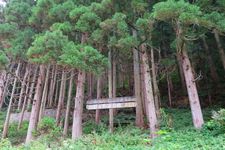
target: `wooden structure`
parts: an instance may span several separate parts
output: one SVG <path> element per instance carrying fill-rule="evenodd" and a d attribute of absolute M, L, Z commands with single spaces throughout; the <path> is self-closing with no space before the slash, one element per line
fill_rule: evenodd
<path fill-rule="evenodd" d="M 89 110 L 105 109 L 122 108 L 129 108 L 136 107 L 136 98 L 134 97 L 118 97 L 116 98 L 100 99 L 96 99 L 87 101 L 86 109 L 87 108 Z"/>
<path fill-rule="evenodd" d="M 95 110 L 106 109 L 113 110 L 115 108 L 130 108 L 135 107 L 137 106 L 136 99 L 135 97 L 119 97 L 115 98 L 101 99 L 95 99 L 87 101 L 86 109 L 87 108 L 89 110 Z M 110 112 L 109 115 L 109 126 L 110 132 L 113 132 L 113 116 L 110 116 Z"/>

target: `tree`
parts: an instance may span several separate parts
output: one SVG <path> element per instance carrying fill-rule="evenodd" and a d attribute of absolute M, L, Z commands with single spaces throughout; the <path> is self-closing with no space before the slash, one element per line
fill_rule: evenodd
<path fill-rule="evenodd" d="M 184 0 L 180 1 L 168 0 L 168 1 L 155 4 L 153 8 L 153 17 L 158 20 L 162 21 L 166 21 L 172 23 L 173 28 L 176 33 L 176 47 L 178 55 L 180 55 L 182 59 L 182 67 L 184 74 L 187 89 L 191 108 L 192 114 L 193 123 L 196 128 L 201 128 L 204 122 L 203 119 L 200 103 L 194 76 L 193 71 L 187 51 L 187 46 L 186 48 L 187 41 L 185 41 L 185 36 L 188 35 L 189 31 L 188 29 L 192 27 L 193 24 L 198 24 L 201 20 L 201 14 L 202 14 L 199 7 L 188 3 L 183 1 Z"/>

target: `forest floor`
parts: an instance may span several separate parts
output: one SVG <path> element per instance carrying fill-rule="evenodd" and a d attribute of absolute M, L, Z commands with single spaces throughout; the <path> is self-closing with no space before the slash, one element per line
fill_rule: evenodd
<path fill-rule="evenodd" d="M 116 125 L 115 131 L 112 135 L 108 132 L 107 121 L 107 116 L 103 117 L 101 124 L 97 126 L 93 120 L 86 121 L 83 126 L 84 135 L 79 140 L 75 141 L 68 138 L 63 138 L 63 137 L 59 128 L 44 132 L 42 131 L 36 134 L 36 140 L 29 145 L 20 144 L 24 141 L 28 125 L 28 122 L 24 122 L 22 128 L 17 132 L 17 124 L 12 124 L 9 129 L 8 139 L 0 141 L 0 150 L 44 150 L 48 149 L 65 150 L 150 150 L 148 149 L 158 150 L 221 150 L 225 149 L 225 133 L 219 129 L 210 121 L 211 119 L 212 109 L 207 108 L 203 110 L 204 117 L 206 124 L 201 130 L 194 129 L 192 124 L 191 113 L 189 109 L 166 109 L 162 111 L 161 127 L 159 131 L 158 130 L 159 137 L 154 140 L 149 140 L 149 130 L 145 129 L 142 130 L 137 128 L 133 125 L 134 120 L 134 116 L 121 113 L 119 113 L 115 119 Z M 0 136 L 3 125 L 5 112 L 0 112 Z M 71 135 L 67 136 L 71 138 Z"/>

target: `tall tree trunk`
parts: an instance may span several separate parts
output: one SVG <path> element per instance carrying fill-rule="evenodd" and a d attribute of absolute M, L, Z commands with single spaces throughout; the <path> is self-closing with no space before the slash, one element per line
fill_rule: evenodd
<path fill-rule="evenodd" d="M 135 119 L 136 126 L 141 128 L 144 127 L 143 108 L 141 93 L 141 85 L 140 68 L 140 62 L 139 53 L 137 49 L 135 48 L 133 48 L 133 63 L 134 79 L 134 88 L 137 105 L 136 108 L 136 121 Z M 137 36 L 136 30 L 133 30 L 133 35 L 135 39 Z"/>
<path fill-rule="evenodd" d="M 210 73 L 213 80 L 214 81 L 216 82 L 214 83 L 219 83 L 219 77 L 216 70 L 216 67 L 211 56 L 208 45 L 205 39 L 206 38 L 202 38 L 203 43 L 207 56 L 208 63 L 209 65 Z"/>
<path fill-rule="evenodd" d="M 56 88 L 54 98 L 54 106 L 57 106 L 58 97 L 59 93 L 60 83 L 60 81 L 57 81 L 57 76 L 56 79 Z"/>
<path fill-rule="evenodd" d="M 112 54 L 111 49 L 108 54 L 109 63 L 108 72 L 108 87 L 109 85 L 108 89 L 108 93 L 110 99 L 111 98 L 113 97 L 113 84 L 112 69 Z M 109 131 L 112 132 L 113 132 L 113 117 L 114 113 L 113 109 L 109 109 Z"/>
<path fill-rule="evenodd" d="M 26 88 L 25 95 L 22 108 L 20 115 L 20 117 L 17 130 L 19 130 L 21 127 L 23 120 L 24 114 L 26 107 L 28 96 L 29 87 L 30 83 L 30 71 L 28 74 L 28 79 L 26 83 L 24 84 L 26 84 Z"/>
<path fill-rule="evenodd" d="M 178 67 L 179 68 L 180 78 L 182 86 L 183 91 L 186 91 L 186 86 L 184 74 L 182 67 L 182 59 L 180 55 L 178 54 L 176 55 Z"/>
<path fill-rule="evenodd" d="M 80 137 L 82 134 L 82 119 L 83 107 L 84 91 L 85 77 L 85 73 L 84 71 L 80 71 L 78 75 L 77 87 L 76 91 L 75 104 L 73 118 L 72 136 L 72 139 L 76 139 Z"/>
<path fill-rule="evenodd" d="M 97 80 L 97 99 L 100 99 L 102 94 L 102 76 L 99 76 Z M 100 110 L 97 109 L 96 111 L 95 120 L 96 124 L 99 124 L 100 122 Z"/>
<path fill-rule="evenodd" d="M 154 97 L 156 110 L 156 114 L 159 119 L 160 116 L 160 94 L 157 82 L 156 75 L 156 70 L 155 66 L 154 53 L 153 48 L 151 48 L 151 58 L 152 72 L 153 88 Z"/>
<path fill-rule="evenodd" d="M 34 87 L 35 87 L 36 77 L 38 72 L 38 68 L 36 65 L 35 68 L 33 76 L 31 83 L 29 94 L 28 99 L 27 106 L 27 110 L 29 110 L 31 105 L 31 101 L 33 97 Z"/>
<path fill-rule="evenodd" d="M 73 118 L 72 135 L 72 139 L 76 139 L 80 137 L 82 134 L 82 122 L 83 108 L 84 94 L 84 90 L 85 78 L 86 74 L 85 71 L 79 70 L 78 76 L 77 87 L 76 91 L 75 104 Z M 81 44 L 83 44 L 87 41 L 88 37 L 88 33 L 83 33 L 82 35 Z"/>
<path fill-rule="evenodd" d="M 6 76 L 6 71 L 2 70 L 0 74 L 0 111 L 2 107 L 2 106 L 4 102 L 4 84 Z"/>
<path fill-rule="evenodd" d="M 72 70 L 69 82 L 69 87 L 68 96 L 66 110 L 65 119 L 64 126 L 63 135 L 66 136 L 67 136 L 68 129 L 69 125 L 70 108 L 71 104 L 72 91 L 73 87 L 74 74 L 74 70 L 73 72 Z"/>
<path fill-rule="evenodd" d="M 16 89 L 16 85 L 18 78 L 19 70 L 20 72 L 21 63 L 18 63 L 18 64 L 15 75 L 16 75 L 14 79 L 12 92 L 11 95 L 9 103 L 7 112 L 5 121 L 3 130 L 2 134 L 2 138 L 5 138 L 7 136 L 9 125 L 10 116 L 11 112 L 12 106 L 14 95 Z"/>
<path fill-rule="evenodd" d="M 40 109 L 39 116 L 38 120 L 40 121 L 42 118 L 44 114 L 45 110 L 46 102 L 47 98 L 48 86 L 49 75 L 50 69 L 50 65 L 48 65 L 46 74 L 45 79 L 44 87 L 42 96 Z"/>
<path fill-rule="evenodd" d="M 0 111 L 2 107 L 7 93 L 8 92 L 7 89 L 8 91 L 8 86 L 11 78 L 11 74 L 9 74 L 12 72 L 14 65 L 15 64 L 11 64 L 10 67 L 9 72 L 10 72 L 8 75 L 6 72 L 6 80 L 4 86 L 2 98 L 2 100 L 0 104 Z"/>
<path fill-rule="evenodd" d="M 192 67 L 187 53 L 185 45 L 184 44 L 181 54 L 182 62 L 182 66 L 185 78 L 187 89 L 188 94 L 191 108 L 193 123 L 196 129 L 197 128 L 201 128 L 204 122 L 202 113 L 199 99 L 196 85 L 194 77 L 192 70 Z"/>
<path fill-rule="evenodd" d="M 219 50 L 219 52 L 223 66 L 223 67 L 225 71 L 225 53 L 221 42 L 220 39 L 218 32 L 215 28 L 213 31 L 214 32 L 214 36 L 216 40 L 217 45 Z"/>
<path fill-rule="evenodd" d="M 40 69 L 37 82 L 36 87 L 34 98 L 33 102 L 32 107 L 29 123 L 26 139 L 25 143 L 27 144 L 31 142 L 30 141 L 33 139 L 32 133 L 36 128 L 37 125 L 36 125 L 39 113 L 40 105 L 41 103 L 42 87 L 44 80 L 45 69 L 44 65 L 40 65 Z"/>
<path fill-rule="evenodd" d="M 144 71 L 143 67 L 144 69 L 143 65 L 144 67 L 143 63 L 140 63 L 140 70 L 141 74 L 140 72 L 141 82 L 141 94 L 142 104 L 144 116 L 147 116 L 148 119 L 148 111 L 147 113 L 148 110 L 146 104 L 146 95 L 145 86 L 144 75 Z"/>
<path fill-rule="evenodd" d="M 24 93 L 26 86 L 26 80 L 29 73 L 29 64 L 27 64 L 26 67 L 26 69 L 22 83 L 22 85 L 19 98 L 18 107 L 17 109 L 20 110 L 21 108 L 22 103 L 22 99 L 24 99 Z"/>
<path fill-rule="evenodd" d="M 142 59 L 144 75 L 145 86 L 146 98 L 146 106 L 148 110 L 147 111 L 148 115 L 148 119 L 150 126 L 150 133 L 152 138 L 154 138 L 158 135 L 156 135 L 157 128 L 158 122 L 157 124 L 157 119 L 155 107 L 154 97 L 153 92 L 152 81 L 150 71 L 148 60 L 148 58 L 146 50 L 146 45 L 144 44 L 141 45 L 142 49 L 142 53 L 143 53 L 141 57 Z"/>
<path fill-rule="evenodd" d="M 65 95 L 65 89 L 66 85 L 65 87 L 66 81 L 66 74 L 64 70 L 64 68 L 62 72 L 61 82 L 60 91 L 58 103 L 56 115 L 56 122 L 58 126 L 60 122 L 61 112 L 61 111 L 63 107 L 63 103 Z"/>
<path fill-rule="evenodd" d="M 48 107 L 52 107 L 53 103 L 53 99 L 56 83 L 56 79 L 57 71 L 57 67 L 55 64 L 52 69 L 51 80 L 49 92 L 48 99 Z"/>
<path fill-rule="evenodd" d="M 171 90 L 171 83 L 170 83 L 171 81 L 168 71 L 166 74 L 167 84 L 168 96 L 169 102 L 169 106 L 172 107 L 172 103 Z"/>
<path fill-rule="evenodd" d="M 88 98 L 89 100 L 93 98 L 93 75 L 90 73 L 89 72 L 87 76 L 88 78 Z"/>

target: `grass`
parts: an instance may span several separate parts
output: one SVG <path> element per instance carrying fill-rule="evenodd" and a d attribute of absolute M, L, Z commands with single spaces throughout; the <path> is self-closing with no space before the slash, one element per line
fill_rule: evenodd
<path fill-rule="evenodd" d="M 57 138 L 49 139 L 49 137 L 55 137 L 43 134 L 40 136 L 33 142 L 29 145 L 11 146 L 7 140 L 0 141 L 0 147 L 6 147 L 6 150 L 16 149 L 25 150 L 45 150 L 48 148 L 59 150 L 150 150 L 148 149 L 157 150 L 221 150 L 225 149 L 225 132 L 216 132 L 216 134 L 212 131 L 205 128 L 198 130 L 194 129 L 192 123 L 190 110 L 186 109 L 167 109 L 163 111 L 163 115 L 161 123 L 161 129 L 158 133 L 160 136 L 154 140 L 151 140 L 148 138 L 149 134 L 149 130 L 143 130 L 136 128 L 133 124 L 133 122 L 127 123 L 127 120 L 133 120 L 133 116 L 124 114 L 118 114 L 117 119 L 122 123 L 124 119 L 127 124 L 121 124 L 116 128 L 114 133 L 110 134 L 104 118 L 104 122 L 97 126 L 92 120 L 84 123 L 83 127 L 84 134 L 81 138 L 75 141 L 68 138 L 62 138 L 62 136 L 58 136 Z M 17 132 L 13 133 L 15 130 L 14 126 L 10 127 L 9 140 L 14 144 L 12 141 L 18 140 L 23 137 L 26 133 L 21 131 L 26 131 L 26 122 L 22 130 L 21 128 L 20 134 Z M 203 112 L 205 121 L 208 122 L 210 119 L 212 109 L 205 109 Z M 12 139 L 13 135 L 14 136 L 13 140 Z"/>

